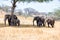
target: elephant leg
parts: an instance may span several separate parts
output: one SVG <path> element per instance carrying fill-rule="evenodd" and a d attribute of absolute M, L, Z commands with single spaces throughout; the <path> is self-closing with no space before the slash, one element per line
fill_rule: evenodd
<path fill-rule="evenodd" d="M 20 26 L 20 19 L 18 22 L 18 26 Z"/>
<path fill-rule="evenodd" d="M 42 22 L 41 21 L 40 26 L 42 26 Z"/>
<path fill-rule="evenodd" d="M 14 26 L 14 24 L 15 23 L 11 22 L 11 26 Z"/>
<path fill-rule="evenodd" d="M 14 26 L 14 21 L 12 19 L 8 21 L 9 25 L 10 26 Z"/>
<path fill-rule="evenodd" d="M 13 25 L 13 22 L 9 21 L 9 24 L 10 26 Z"/>
<path fill-rule="evenodd" d="M 9 27 L 11 24 L 10 20 L 9 19 L 8 21 Z"/>
<path fill-rule="evenodd" d="M 5 17 L 4 21 L 5 27 L 6 25 L 6 19 Z"/>
<path fill-rule="evenodd" d="M 39 26 L 38 20 L 36 23 L 37 23 L 37 26 Z"/>
<path fill-rule="evenodd" d="M 54 23 L 56 22 L 53 22 L 52 29 L 54 27 Z"/>
<path fill-rule="evenodd" d="M 55 25 L 52 25 L 52 29 L 54 26 Z"/>
<path fill-rule="evenodd" d="M 20 26 L 20 22 L 18 22 L 18 26 Z"/>
<path fill-rule="evenodd" d="M 15 20 L 13 22 L 13 26 L 17 26 L 17 24 Z"/>
<path fill-rule="evenodd" d="M 54 26 L 55 25 L 52 25 L 52 29 Z"/>
<path fill-rule="evenodd" d="M 38 26 L 39 26 L 38 22 L 37 25 Z"/>
<path fill-rule="evenodd" d="M 37 25 L 38 26 L 39 26 L 38 22 Z"/>
<path fill-rule="evenodd" d="M 14 23 L 16 27 L 18 25 L 18 21 L 16 20 L 17 21 Z"/>
<path fill-rule="evenodd" d="M 54 27 L 54 24 L 51 24 L 52 28 Z"/>
<path fill-rule="evenodd" d="M 16 26 L 17 26 L 16 22 L 14 22 L 13 25 Z"/>
<path fill-rule="evenodd" d="M 48 27 L 50 27 L 49 24 L 48 22 Z"/>
<path fill-rule="evenodd" d="M 45 24 L 46 23 L 42 22 L 43 26 L 45 26 Z"/>
<path fill-rule="evenodd" d="M 34 25 L 34 21 L 36 20 L 33 20 L 33 27 Z"/>
<path fill-rule="evenodd" d="M 45 26 L 44 22 L 43 25 L 44 26 Z"/>
<path fill-rule="evenodd" d="M 11 22 L 10 25 L 13 26 L 14 26 L 14 22 L 11 18 Z"/>
<path fill-rule="evenodd" d="M 16 26 L 20 26 L 20 20 L 17 19 L 15 23 Z"/>
<path fill-rule="evenodd" d="M 39 26 L 42 26 L 42 22 L 38 22 Z"/>

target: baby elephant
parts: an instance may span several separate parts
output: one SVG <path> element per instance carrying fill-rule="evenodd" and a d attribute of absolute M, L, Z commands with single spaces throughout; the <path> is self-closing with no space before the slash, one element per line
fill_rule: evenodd
<path fill-rule="evenodd" d="M 40 27 L 42 26 L 42 22 L 40 20 L 37 24 L 37 26 L 41 26 Z"/>
<path fill-rule="evenodd" d="M 20 20 L 18 19 L 11 19 L 11 26 L 20 26 Z"/>
<path fill-rule="evenodd" d="M 47 24 L 49 28 L 50 26 L 48 25 L 51 25 L 53 29 L 55 22 L 55 20 L 53 19 L 47 19 Z"/>

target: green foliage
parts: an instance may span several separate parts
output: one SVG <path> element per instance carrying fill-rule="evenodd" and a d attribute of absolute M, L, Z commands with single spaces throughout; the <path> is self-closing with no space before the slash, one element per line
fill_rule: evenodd
<path fill-rule="evenodd" d="M 51 15 L 52 13 L 53 12 L 49 12 L 48 15 Z"/>
<path fill-rule="evenodd" d="M 0 8 L 0 9 L 6 12 L 8 12 L 10 7 L 8 6 L 3 6 L 1 7 Z"/>
<path fill-rule="evenodd" d="M 18 1 L 22 2 L 20 1 L 25 2 L 29 2 L 33 1 L 44 2 L 42 1 L 48 2 L 53 0 L 15 0 L 17 2 Z M 14 0 L 12 0 L 12 1 L 13 1 Z"/>
<path fill-rule="evenodd" d="M 11 14 L 13 15 L 16 5 L 16 4 L 18 1 L 21 2 L 22 1 L 23 2 L 27 2 L 36 1 L 41 2 L 45 1 L 48 2 L 53 0 L 10 0 L 12 1 L 12 9 Z"/>
<path fill-rule="evenodd" d="M 41 2 L 45 2 L 54 1 L 52 0 L 11 0 L 13 3 L 13 1 L 18 2 L 16 1 L 21 2 L 29 2 L 27 3 L 34 1 Z"/>
<path fill-rule="evenodd" d="M 55 13 L 56 16 L 60 17 L 60 9 L 56 9 L 54 13 Z"/>

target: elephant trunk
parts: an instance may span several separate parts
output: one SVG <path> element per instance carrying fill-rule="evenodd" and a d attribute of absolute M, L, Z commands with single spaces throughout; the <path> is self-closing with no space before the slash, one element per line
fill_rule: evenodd
<path fill-rule="evenodd" d="M 34 25 L 34 21 L 36 20 L 33 20 L 33 27 Z"/>
<path fill-rule="evenodd" d="M 6 25 L 6 19 L 5 17 L 4 21 L 5 27 Z"/>

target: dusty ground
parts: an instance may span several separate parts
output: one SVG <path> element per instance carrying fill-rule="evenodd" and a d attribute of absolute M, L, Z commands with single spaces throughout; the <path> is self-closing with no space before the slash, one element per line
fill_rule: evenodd
<path fill-rule="evenodd" d="M 19 18 L 21 22 L 21 26 L 18 27 L 18 26 L 13 27 L 11 26 L 6 25 L 8 26 L 4 26 L 4 22 L 3 19 L 5 18 L 0 17 L 0 40 L 60 40 L 60 21 L 56 21 L 55 26 L 54 28 L 48 28 L 46 24 L 46 27 L 42 27 L 32 26 L 32 22 L 33 18 L 29 17 L 27 18 L 21 17 L 17 17 Z"/>

